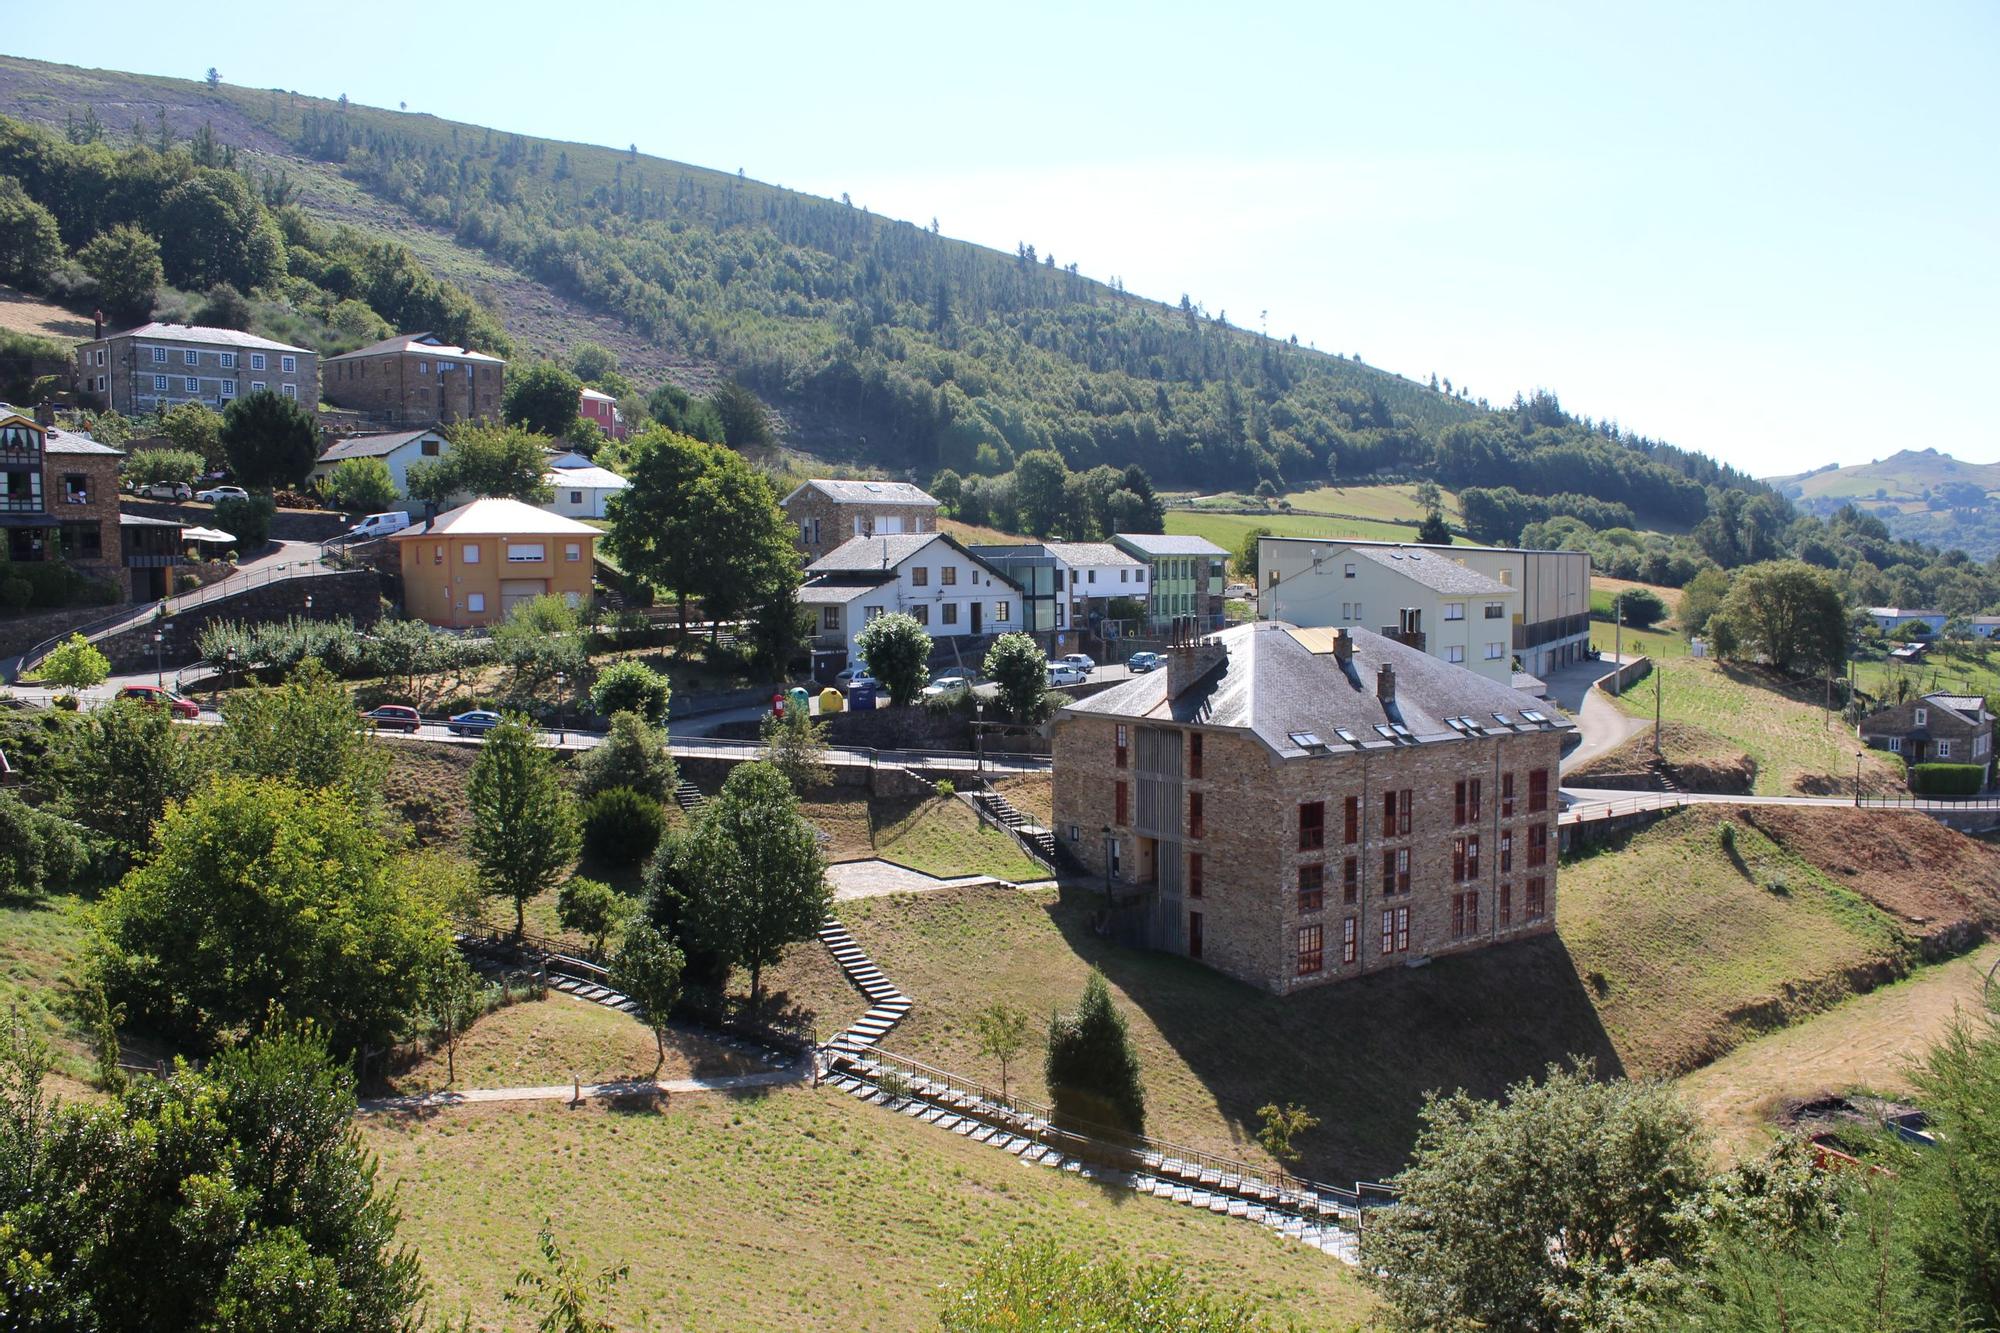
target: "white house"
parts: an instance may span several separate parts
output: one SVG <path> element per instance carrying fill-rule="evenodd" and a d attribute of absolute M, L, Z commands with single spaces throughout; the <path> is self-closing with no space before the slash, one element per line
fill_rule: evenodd
<path fill-rule="evenodd" d="M 1869 607 L 1867 613 L 1882 633 L 1897 637 L 1908 638 L 1919 624 L 1926 628 L 1929 635 L 1934 636 L 1942 632 L 1948 618 L 1944 612 L 1936 610 L 1889 607 Z"/>
<path fill-rule="evenodd" d="M 1090 629 L 1092 613 L 1102 614 L 1110 601 L 1130 598 L 1145 606 L 1149 595 L 1149 564 L 1108 542 L 1050 542 L 1045 547 L 1058 563 L 1058 604 L 1056 618 L 1057 628 Z"/>
<path fill-rule="evenodd" d="M 815 617 L 815 647 L 845 649 L 851 662 L 859 658 L 855 640 L 869 620 L 897 610 L 912 615 L 941 646 L 954 639 L 972 640 L 1024 629 L 1021 589 L 999 569 L 944 533 L 906 533 L 853 538 L 807 567 L 807 582 L 799 589 L 799 600 Z"/>
<path fill-rule="evenodd" d="M 630 484 L 622 476 L 586 462 L 581 466 L 553 466 L 543 476 L 554 492 L 552 499 L 541 507 L 557 514 L 578 519 L 607 518 L 606 502 Z"/>
<path fill-rule="evenodd" d="M 323 479 L 342 461 L 352 458 L 379 458 L 387 465 L 399 496 L 407 496 L 407 470 L 412 463 L 423 461 L 438 461 L 449 453 L 451 443 L 443 434 L 431 428 L 386 434 L 356 436 L 334 442 L 321 453 L 312 470 L 311 477 L 316 481 Z"/>

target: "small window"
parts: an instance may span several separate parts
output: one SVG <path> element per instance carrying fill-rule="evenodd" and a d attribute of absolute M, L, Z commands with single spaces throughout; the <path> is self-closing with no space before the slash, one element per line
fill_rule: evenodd
<path fill-rule="evenodd" d="M 183 351 L 183 363 L 187 366 L 198 366 L 199 362 L 199 356 L 198 351 L 192 349 L 188 349 Z"/>
<path fill-rule="evenodd" d="M 1892 736 L 1887 738 L 1886 745 L 1887 750 L 1892 753 L 1900 754 L 1902 749 L 1902 739 L 1899 737 Z"/>
<path fill-rule="evenodd" d="M 955 566 L 948 565 L 941 568 L 941 576 L 940 580 L 941 586 L 955 586 L 958 580 L 957 576 L 958 572 Z"/>
<path fill-rule="evenodd" d="M 1940 739 L 1937 743 L 1936 754 L 1939 759 L 1949 759 L 1952 755 L 1952 742 L 1947 739 Z"/>
<path fill-rule="evenodd" d="M 485 608 L 485 601 L 484 594 L 480 592 L 472 592 L 467 595 L 467 611 L 472 612 L 483 612 Z"/>
<path fill-rule="evenodd" d="M 1342 903 L 1350 905 L 1357 901 L 1359 893 L 1359 861 L 1357 857 L 1349 856 L 1344 859 L 1342 878 Z"/>
<path fill-rule="evenodd" d="M 566 543 L 564 547 L 564 558 L 566 562 L 579 562 L 581 557 L 581 543 Z"/>
<path fill-rule="evenodd" d="M 1201 898 L 1204 893 L 1204 862 L 1203 853 L 1191 851 L 1188 855 L 1188 895 L 1192 898 Z"/>
<path fill-rule="evenodd" d="M 289 355 L 281 356 L 281 374 L 296 374 L 298 368 L 297 357 Z"/>
<path fill-rule="evenodd" d="M 165 392 L 169 390 L 171 381 L 169 376 L 162 375 L 155 375 L 153 378 L 153 386 L 156 392 Z"/>
<path fill-rule="evenodd" d="M 915 603 L 909 609 L 911 616 L 919 625 L 928 626 L 930 622 L 929 617 L 930 605 L 926 603 Z"/>
<path fill-rule="evenodd" d="M 1344 578 L 1352 579 L 1357 576 L 1357 565 L 1353 562 L 1346 562 L 1344 569 Z"/>
<path fill-rule="evenodd" d="M 1546 811 L 1549 803 L 1549 773 L 1547 769 L 1532 770 L 1529 777 L 1528 812 L 1532 814 Z"/>
<path fill-rule="evenodd" d="M 435 457 L 439 455 L 440 449 L 440 442 L 433 438 L 428 438 L 421 441 L 420 446 L 420 451 L 423 457 Z"/>
<path fill-rule="evenodd" d="M 1485 644 L 1484 656 L 1486 660 L 1500 660 L 1505 654 L 1505 645 L 1501 642 L 1496 641 Z"/>
<path fill-rule="evenodd" d="M 481 559 L 481 547 L 476 543 L 468 543 L 462 549 L 463 553 L 462 560 L 464 564 L 479 564 Z"/>
<path fill-rule="evenodd" d="M 167 362 L 168 358 L 167 350 L 163 347 L 154 347 L 150 349 L 152 362 L 156 364 L 163 364 Z"/>
<path fill-rule="evenodd" d="M 434 565 L 439 565 L 443 564 L 445 547 L 442 543 L 434 544 L 433 551 L 433 561 Z"/>
<path fill-rule="evenodd" d="M 236 397 L 237 381 L 233 379 L 225 379 L 220 382 L 220 396 L 225 399 L 230 399 Z"/>
<path fill-rule="evenodd" d="M 953 602 L 943 603 L 942 623 L 946 625 L 956 625 L 958 621 L 959 604 Z"/>
<path fill-rule="evenodd" d="M 106 349 L 100 347 L 95 351 L 94 358 L 94 364 L 99 367 L 105 366 L 106 362 Z"/>
<path fill-rule="evenodd" d="M 219 354 L 219 364 L 224 369 L 232 369 L 236 368 L 237 362 L 236 354 L 226 352 Z"/>
<path fill-rule="evenodd" d="M 1086 583 L 1095 584 L 1097 571 L 1094 568 L 1087 571 Z"/>
<path fill-rule="evenodd" d="M 1114 732 L 1114 751 L 1115 767 L 1122 769 L 1128 767 L 1129 757 L 1129 738 L 1127 726 L 1123 724 L 1116 724 Z"/>
<path fill-rule="evenodd" d="M 506 547 L 506 560 L 511 563 L 538 563 L 546 560 L 546 548 L 544 543 L 508 543 Z"/>
<path fill-rule="evenodd" d="M 1297 873 L 1297 907 L 1300 912 L 1314 912 L 1322 910 L 1324 903 L 1324 864 L 1312 863 L 1299 866 Z"/>
<path fill-rule="evenodd" d="M 1534 877 L 1527 880 L 1524 910 L 1525 917 L 1529 920 L 1540 920 L 1546 913 L 1545 891 L 1545 880 L 1540 877 Z"/>
<path fill-rule="evenodd" d="M 1324 802 L 1306 802 L 1298 805 L 1298 850 L 1304 852 L 1321 850 L 1324 846 Z"/>
<path fill-rule="evenodd" d="M 197 377 L 191 376 L 185 376 L 183 379 L 183 391 L 189 393 L 199 393 L 199 381 Z"/>
<path fill-rule="evenodd" d="M 1444 621 L 1462 621 L 1465 617 L 1465 603 L 1452 602 L 1444 605 Z"/>
<path fill-rule="evenodd" d="M 579 490 L 571 490 L 569 493 L 569 502 L 573 505 L 581 505 L 583 502 L 583 492 Z"/>
<path fill-rule="evenodd" d="M 1199 839 L 1204 836 L 1205 819 L 1204 796 L 1201 791 L 1188 793 L 1187 830 L 1190 839 Z"/>
<path fill-rule="evenodd" d="M 297 399 L 297 385 L 290 383 L 285 383 L 281 385 L 280 392 L 285 398 Z"/>
<path fill-rule="evenodd" d="M 1188 737 L 1188 767 L 1187 777 L 1197 781 L 1203 777 L 1203 734 L 1198 732 L 1189 732 Z"/>
<path fill-rule="evenodd" d="M 838 606 L 828 606 L 823 608 L 822 615 L 822 629 L 826 632 L 838 632 L 840 628 L 840 615 Z"/>
<path fill-rule="evenodd" d="M 1463 645 L 1448 645 L 1447 650 L 1447 656 L 1446 660 L 1452 663 L 1462 663 L 1465 659 L 1465 651 Z"/>
<path fill-rule="evenodd" d="M 1342 939 L 1341 960 L 1342 964 L 1351 964 L 1356 961 L 1358 925 L 1357 919 L 1351 915 L 1343 919 L 1342 928 Z"/>
<path fill-rule="evenodd" d="M 250 386 L 251 392 L 261 392 L 267 389 L 266 383 L 262 381 L 252 381 Z"/>
<path fill-rule="evenodd" d="M 267 369 L 267 358 L 265 354 L 253 351 L 250 355 L 250 369 L 254 371 L 261 371 Z"/>
<path fill-rule="evenodd" d="M 426 360 L 419 359 L 418 364 L 420 375 L 428 375 L 430 372 L 430 363 Z"/>
<path fill-rule="evenodd" d="M 1007 622 L 1011 620 L 1011 602 L 1002 600 L 994 603 L 994 619 L 998 622 Z"/>
<path fill-rule="evenodd" d="M 1483 610 L 1484 618 L 1489 620 L 1504 618 L 1505 612 L 1504 603 L 1485 603 Z"/>
<path fill-rule="evenodd" d="M 1360 819 L 1360 797 L 1350 795 L 1343 800 L 1343 845 L 1354 845 L 1358 839 Z"/>
<path fill-rule="evenodd" d="M 1318 974 L 1323 968 L 1323 932 L 1321 924 L 1299 927 L 1297 934 L 1297 971 L 1300 976 Z"/>
<path fill-rule="evenodd" d="M 910 569 L 910 579 L 912 587 L 927 587 L 929 583 L 929 568 L 922 566 L 917 566 Z"/>
<path fill-rule="evenodd" d="M 1126 782 L 1119 780 L 1114 787 L 1114 822 L 1120 825 L 1128 823 L 1128 788 Z"/>
<path fill-rule="evenodd" d="M 1927 725 L 1928 717 L 1928 709 L 1921 707 L 1915 708 L 1914 719 L 1915 725 L 1919 727 Z"/>

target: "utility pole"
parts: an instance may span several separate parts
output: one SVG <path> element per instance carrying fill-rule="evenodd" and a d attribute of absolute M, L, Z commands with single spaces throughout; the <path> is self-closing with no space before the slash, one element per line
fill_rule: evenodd
<path fill-rule="evenodd" d="M 1615 626 L 1614 635 L 1614 666 L 1622 666 L 1622 600 L 1614 597 Z M 1621 676 L 1613 674 L 1614 695 L 1622 693 Z"/>
<path fill-rule="evenodd" d="M 1655 720 L 1653 743 L 1653 748 L 1656 758 L 1661 756 L 1661 680 L 1663 672 L 1659 663 L 1655 662 L 1653 668 L 1656 683 Z"/>

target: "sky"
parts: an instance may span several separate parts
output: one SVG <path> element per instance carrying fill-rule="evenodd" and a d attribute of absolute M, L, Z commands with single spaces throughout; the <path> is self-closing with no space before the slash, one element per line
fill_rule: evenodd
<path fill-rule="evenodd" d="M 1769 476 L 1933 446 L 1974 462 L 2000 460 L 2000 434 L 1985 404 L 2000 349 L 2000 5 L 1989 3 L 1334 4 L 595 4 L 568 9 L 493 0 L 474 13 L 356 0 L 295 26 L 267 7 L 220 3 L 200 23 L 160 24 L 157 5 L 106 0 L 87 22 L 52 4 L 10 14 L 0 45 L 10 55 L 195 78 L 214 65 L 227 82 L 333 96 L 557 139 L 622 146 L 836 198 L 1011 252 L 1020 241 L 1136 293 L 1176 303 L 1184 292 L 1212 313 L 1422 380 L 1435 373 L 1499 404 L 1540 386 L 1570 408 Z"/>

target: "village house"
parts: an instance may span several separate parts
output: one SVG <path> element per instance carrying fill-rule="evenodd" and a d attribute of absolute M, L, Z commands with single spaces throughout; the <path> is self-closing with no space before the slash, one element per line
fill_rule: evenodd
<path fill-rule="evenodd" d="M 1932 609 L 1915 609 L 1892 607 L 1870 607 L 1865 611 L 1879 632 L 1892 638 L 1933 637 L 1942 633 L 1948 618 L 1944 612 Z"/>
<path fill-rule="evenodd" d="M 1263 621 L 1207 637 L 1179 632 L 1162 668 L 1070 705 L 1057 716 L 1052 739 L 1054 831 L 1062 844 L 1124 904 L 1113 924 L 1136 943 L 1186 956 L 1267 991 L 1284 993 L 1552 931 L 1556 905 L 1558 760 L 1569 723 L 1526 695 L 1364 628 L 1308 629 Z"/>
<path fill-rule="evenodd" d="M 1260 598 L 1260 613 L 1266 618 L 1309 627 L 1354 626 L 1377 629 L 1448 662 L 1465 667 L 1501 684 L 1514 683 L 1513 623 L 1520 592 L 1514 587 L 1455 560 L 1444 548 L 1329 544 L 1318 562 L 1280 582 L 1267 583 Z"/>
<path fill-rule="evenodd" d="M 230 329 L 154 322 L 84 342 L 77 348 L 78 386 L 85 396 L 123 415 L 141 415 L 187 402 L 199 402 L 218 412 L 248 393 L 269 390 L 297 401 L 309 411 L 316 409 L 320 396 L 316 352 Z"/>
<path fill-rule="evenodd" d="M 1865 745 L 1901 756 L 1908 765 L 1933 762 L 1990 765 L 1992 757 L 1993 714 L 1988 711 L 1983 697 L 1939 692 L 1882 708 L 1862 719 L 1858 731 Z"/>
<path fill-rule="evenodd" d="M 166 595 L 168 570 L 179 560 L 178 524 L 164 524 L 174 531 L 135 542 L 128 562 L 126 527 L 119 508 L 118 473 L 124 451 L 96 442 L 87 435 L 56 427 L 46 409 L 34 417 L 0 405 L 0 522 L 9 561 L 24 564 L 63 559 L 79 571 L 117 586 L 121 597 L 150 598 Z"/>
<path fill-rule="evenodd" d="M 542 506 L 552 513 L 578 519 L 603 519 L 608 517 L 607 506 L 609 499 L 629 486 L 627 479 L 576 455 L 565 455 L 552 463 L 543 479 L 553 490 L 552 498 Z"/>
<path fill-rule="evenodd" d="M 933 532 L 854 538 L 810 565 L 797 598 L 815 616 L 814 648 L 845 650 L 850 663 L 861 659 L 856 641 L 863 628 L 877 616 L 902 611 L 914 617 L 942 647 L 956 646 L 968 654 L 978 651 L 972 640 L 1021 630 L 1021 589 L 997 567 L 947 535 Z"/>
<path fill-rule="evenodd" d="M 426 428 L 392 433 L 355 436 L 335 441 L 322 451 L 311 473 L 314 482 L 322 481 L 343 461 L 353 458 L 379 458 L 387 466 L 400 498 L 408 495 L 407 469 L 414 463 L 441 460 L 450 452 L 450 441 L 435 429 Z"/>
<path fill-rule="evenodd" d="M 502 386 L 506 362 L 500 358 L 447 343 L 432 333 L 401 335 L 325 360 L 323 393 L 330 404 L 366 414 L 380 425 L 410 427 L 446 424 L 457 421 L 497 421 L 500 415 Z"/>
<path fill-rule="evenodd" d="M 614 396 L 585 385 L 579 392 L 579 417 L 593 423 L 608 437 L 614 440 L 624 440 L 628 433 L 628 426 Z"/>
<path fill-rule="evenodd" d="M 1227 551 L 1199 536 L 1120 533 L 1110 539 L 1114 546 L 1147 566 L 1147 624 L 1141 628 L 1157 632 L 1192 615 L 1202 629 L 1217 629 L 1225 623 L 1224 596 Z"/>
<path fill-rule="evenodd" d="M 484 626 L 503 620 L 514 607 L 542 595 L 558 595 L 575 607 L 592 595 L 596 529 L 517 500 L 491 497 L 476 500 L 390 536 L 402 579 L 404 608 L 410 616 L 448 629 Z"/>
<path fill-rule="evenodd" d="M 1291 619 L 1294 611 L 1316 617 L 1309 623 L 1336 624 L 1341 602 L 1358 600 L 1352 590 L 1343 596 L 1339 589 L 1351 586 L 1346 571 L 1351 562 L 1363 578 L 1359 551 L 1399 551 L 1449 561 L 1515 591 L 1508 603 L 1508 652 L 1520 671 L 1538 677 L 1589 657 L 1591 559 L 1586 552 L 1465 545 L 1430 545 L 1337 538 L 1263 537 L 1259 542 L 1259 612 L 1267 618 Z M 1493 636 L 1480 634 L 1490 597 L 1483 597 L 1477 625 L 1468 625 L 1467 666 L 1483 663 Z M 1367 625 L 1401 627 L 1394 604 L 1384 615 L 1365 593 L 1360 596 Z M 1414 599 L 1410 604 L 1429 608 L 1431 600 L 1417 596 L 1418 583 L 1402 581 L 1395 584 Z M 1427 614 L 1419 631 L 1431 637 L 1443 629 L 1445 621 Z M 1449 647 L 1455 636 L 1432 640 Z"/>
<path fill-rule="evenodd" d="M 797 543 L 809 564 L 858 536 L 936 533 L 939 501 L 912 483 L 857 480 L 814 479 L 806 481 L 785 496 L 780 505 L 797 532 Z"/>
<path fill-rule="evenodd" d="M 968 549 L 995 565 L 1021 588 L 1025 610 L 1023 630 L 1039 637 L 1052 646 L 1067 647 L 1075 635 L 1096 632 L 1112 601 L 1126 598 L 1145 605 L 1148 595 L 1148 566 L 1109 543 L 1032 542 L 970 545 Z"/>

